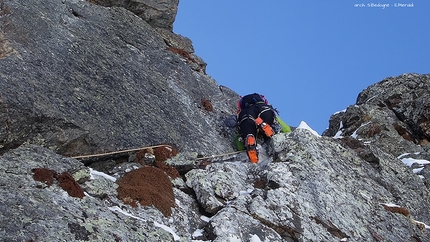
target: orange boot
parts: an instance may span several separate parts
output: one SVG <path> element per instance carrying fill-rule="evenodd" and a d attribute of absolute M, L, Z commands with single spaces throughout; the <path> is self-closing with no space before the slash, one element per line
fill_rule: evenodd
<path fill-rule="evenodd" d="M 256 148 L 257 144 L 256 145 L 256 140 L 253 134 L 248 134 L 246 138 L 245 143 L 246 148 L 248 157 L 249 158 L 251 163 L 257 163 L 258 161 L 258 152 Z"/>

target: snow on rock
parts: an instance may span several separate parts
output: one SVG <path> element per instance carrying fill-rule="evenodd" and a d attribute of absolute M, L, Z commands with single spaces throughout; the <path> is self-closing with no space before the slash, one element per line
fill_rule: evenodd
<path fill-rule="evenodd" d="M 97 171 L 91 168 L 90 169 L 91 175 L 91 179 L 96 179 L 96 177 L 101 177 L 105 178 L 114 182 L 116 181 L 116 178 L 109 175 L 105 173 Z"/>
<path fill-rule="evenodd" d="M 407 166 L 411 168 L 414 173 L 420 175 L 420 177 L 425 178 L 425 177 L 430 178 L 430 172 L 428 168 L 426 169 L 424 168 L 429 167 L 430 169 L 429 163 L 430 165 L 430 161 L 429 161 L 425 159 L 418 159 L 413 157 L 419 157 L 421 156 L 421 152 L 416 152 L 414 153 L 405 153 L 397 157 L 399 159 Z"/>
<path fill-rule="evenodd" d="M 252 242 L 262 242 L 258 235 L 254 234 L 253 234 L 250 239 L 249 241 Z"/>
<path fill-rule="evenodd" d="M 333 138 L 340 138 L 344 137 L 342 135 L 343 130 L 342 132 L 343 127 L 343 123 L 341 122 L 340 121 L 339 128 L 339 129 L 336 133 Z"/>
<path fill-rule="evenodd" d="M 430 164 L 430 161 L 422 159 L 407 158 L 403 158 L 401 159 L 404 164 L 410 167 L 414 164 L 423 165 Z"/>
<path fill-rule="evenodd" d="M 144 222 L 148 222 L 146 220 L 139 217 L 135 216 L 131 214 L 126 211 L 125 211 L 117 206 L 112 206 L 114 207 L 109 207 L 109 210 L 123 214 L 132 218 L 140 220 Z"/>
<path fill-rule="evenodd" d="M 303 121 L 301 121 L 301 122 L 297 128 L 298 129 L 305 129 L 309 131 L 314 135 L 320 137 L 320 136 L 316 131 L 309 127 L 307 123 Z"/>
<path fill-rule="evenodd" d="M 157 227 L 159 227 L 168 232 L 171 234 L 172 234 L 173 238 L 175 241 L 179 241 L 180 239 L 180 237 L 175 233 L 173 229 L 168 226 L 165 225 L 157 222 L 154 222 L 154 225 Z"/>

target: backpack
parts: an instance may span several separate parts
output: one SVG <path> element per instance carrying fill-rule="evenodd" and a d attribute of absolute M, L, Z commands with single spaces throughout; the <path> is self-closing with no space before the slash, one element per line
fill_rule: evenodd
<path fill-rule="evenodd" d="M 238 103 L 238 110 L 240 110 L 244 108 L 246 108 L 255 104 L 268 104 L 268 102 L 264 95 L 263 95 L 255 93 L 254 94 L 250 94 L 243 97 L 241 95 Z"/>

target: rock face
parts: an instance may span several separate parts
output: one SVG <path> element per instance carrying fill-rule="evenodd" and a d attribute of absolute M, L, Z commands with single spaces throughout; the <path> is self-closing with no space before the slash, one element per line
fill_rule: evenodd
<path fill-rule="evenodd" d="M 430 75 L 405 74 L 401 76 L 387 78 L 373 85 L 364 90 L 358 95 L 356 104 L 348 107 L 345 111 L 337 113 L 330 118 L 330 125 L 323 135 L 332 136 L 337 137 L 351 148 L 358 149 L 362 156 L 366 156 L 367 144 L 371 144 L 395 156 L 404 159 L 410 158 L 419 159 L 430 160 L 430 101 L 428 97 L 430 96 Z M 427 174 L 430 167 L 426 166 L 420 166 L 424 169 L 419 174 Z M 357 140 L 354 145 L 348 140 Z M 428 187 L 430 182 L 426 181 Z"/>
<path fill-rule="evenodd" d="M 251 165 L 244 153 L 224 153 L 233 151 L 230 138 L 233 133 L 230 117 L 234 112 L 237 93 L 219 85 L 204 73 L 204 62 L 194 54 L 191 41 L 170 31 L 171 17 L 178 2 L 150 1 L 12 1 L 2 0 L 0 4 L 0 142 L 1 148 L 0 165 L 0 237 L 2 241 L 285 241 L 401 241 L 430 242 L 430 208 L 429 127 L 429 104 L 430 76 L 410 74 L 384 80 L 361 92 L 356 104 L 330 118 L 330 127 L 322 137 L 300 127 L 287 134 L 276 134 L 270 142 L 259 147 L 260 163 Z M 143 150 L 106 156 L 89 161 L 78 160 L 66 156 L 161 144 L 165 144 Z"/>
<path fill-rule="evenodd" d="M 430 241 L 429 227 L 430 209 L 430 191 L 424 184 L 424 180 L 414 173 L 397 158 L 375 146 L 369 146 L 370 151 L 378 160 L 378 166 L 359 157 L 354 150 L 343 146 L 331 137 L 318 137 L 304 129 L 297 129 L 289 134 L 276 134 L 273 139 L 274 158 L 266 157 L 257 165 L 249 163 L 243 153 L 225 158 L 214 158 L 209 161 L 199 161 L 190 154 L 182 153 L 165 161 L 174 166 L 183 166 L 184 159 L 191 164 L 200 163 L 200 169 L 192 169 L 185 173 L 183 178 L 170 178 L 175 201 L 166 214 L 166 203 L 159 193 L 161 184 L 140 182 L 140 180 L 121 179 L 116 182 L 113 170 L 109 172 L 112 176 L 103 175 L 82 165 L 79 161 L 58 155 L 45 148 L 33 145 L 25 145 L 4 154 L 0 159 L 2 176 L 0 180 L 1 187 L 0 210 L 4 222 L 0 225 L 0 237 L 8 241 L 55 241 L 61 238 L 67 241 L 190 241 L 228 241 L 232 239 L 246 242 L 257 238 L 263 241 Z M 86 193 L 82 198 L 70 195 L 55 178 L 50 185 L 36 178 L 35 171 L 48 168 L 57 174 L 69 173 Z M 138 197 L 121 198 L 118 185 L 135 190 L 134 194 L 146 194 L 145 201 L 154 201 L 152 205 L 138 203 Z M 125 174 L 139 174 L 145 181 L 142 166 L 136 162 L 122 168 L 132 172 Z M 158 171 L 147 174 L 153 177 Z M 126 205 L 134 202 L 134 206 Z"/>
<path fill-rule="evenodd" d="M 234 130 L 224 128 L 223 121 L 225 117 L 234 113 L 237 94 L 225 87 L 220 87 L 211 77 L 204 74 L 203 66 L 192 53 L 191 41 L 166 30 L 168 24 L 157 24 L 158 29 L 154 28 L 143 19 L 122 7 L 105 7 L 85 1 L 60 1 L 48 0 L 31 2 L 25 1 L 2 1 L 0 15 L 0 79 L 0 147 L 1 153 L 27 142 L 40 144 L 64 155 L 79 155 L 166 143 L 173 145 L 182 150 L 193 150 L 205 155 L 220 152 L 233 151 L 230 139 Z M 160 6 L 166 5 L 161 1 L 141 1 L 143 5 L 156 9 L 170 16 L 178 8 L 174 1 L 165 6 L 167 13 Z M 154 21 L 164 19 L 148 13 Z M 207 102 L 211 103 L 212 109 L 205 109 Z M 140 7 L 144 14 L 146 7 Z"/>
<path fill-rule="evenodd" d="M 170 30 L 174 29 L 173 28 L 173 23 L 175 19 L 178 8 L 179 0 L 126 0 L 90 0 L 90 2 L 96 3 L 105 6 L 111 7 L 113 6 L 122 7 L 132 12 L 144 20 L 154 28 L 162 28 Z"/>
<path fill-rule="evenodd" d="M 0 235 L 3 241 L 171 241 L 171 235 L 154 223 L 149 224 L 145 217 L 149 217 L 152 212 L 161 216 L 159 211 L 147 206 L 147 215 L 132 218 L 119 207 L 124 206 L 116 197 L 116 183 L 103 177 L 99 179 L 91 179 L 90 170 L 75 160 L 57 155 L 43 148 L 35 146 L 25 146 L 1 156 L 1 171 L 3 175 L 0 182 L 2 186 L 0 204 L 2 223 L 2 231 Z M 81 182 L 87 193 L 81 198 L 68 195 L 56 180 L 50 185 L 35 178 L 35 169 L 49 169 L 57 173 L 67 172 L 72 175 L 75 180 Z"/>

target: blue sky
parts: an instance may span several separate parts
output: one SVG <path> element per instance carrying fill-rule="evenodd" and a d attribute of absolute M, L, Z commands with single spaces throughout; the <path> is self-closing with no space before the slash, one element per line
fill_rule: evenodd
<path fill-rule="evenodd" d="M 272 105 L 280 111 L 280 117 L 291 126 L 298 126 L 302 120 L 320 134 L 327 128 L 329 119 L 332 114 L 354 104 L 358 95 L 363 89 L 388 77 L 412 72 L 422 74 L 430 74 L 430 0 L 405 1 L 414 7 L 398 7 L 396 0 L 388 0 L 363 2 L 359 0 L 273 0 L 269 1 L 241 0 L 180 0 L 178 12 L 174 25 L 174 32 L 192 39 L 195 53 L 207 63 L 207 74 L 216 80 L 219 85 L 227 86 L 241 95 L 257 92 L 264 94 Z"/>

